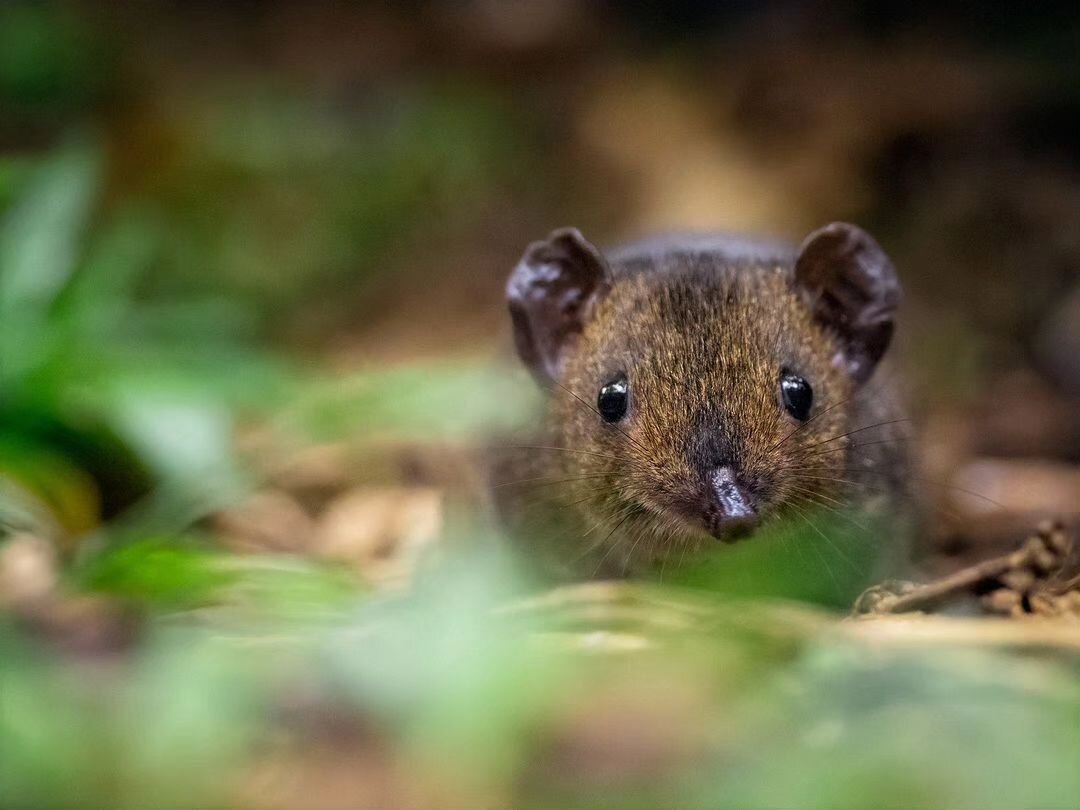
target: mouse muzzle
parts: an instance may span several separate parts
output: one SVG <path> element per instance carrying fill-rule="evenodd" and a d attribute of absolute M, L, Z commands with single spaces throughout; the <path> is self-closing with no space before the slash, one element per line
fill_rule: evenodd
<path fill-rule="evenodd" d="M 730 466 L 721 466 L 712 471 L 706 483 L 706 502 L 703 516 L 706 529 L 715 538 L 726 541 L 732 541 L 748 534 L 758 524 L 758 512 L 752 496 L 746 487 L 740 482 L 734 469 Z"/>

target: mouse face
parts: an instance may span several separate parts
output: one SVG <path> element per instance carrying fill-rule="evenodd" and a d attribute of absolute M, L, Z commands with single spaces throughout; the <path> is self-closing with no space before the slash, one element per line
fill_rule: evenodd
<path fill-rule="evenodd" d="M 803 466 L 814 474 L 839 476 L 844 464 L 841 452 L 807 458 L 810 446 L 844 432 L 845 412 L 842 402 L 852 394 L 853 381 L 832 363 L 836 343 L 818 329 L 781 269 L 760 273 L 704 270 L 672 276 L 638 275 L 616 285 L 596 309 L 567 365 L 561 384 L 596 408 L 585 409 L 579 400 L 555 388 L 551 404 L 563 447 L 586 449 L 597 455 L 577 454 L 570 467 L 584 474 L 603 474 L 606 485 L 587 488 L 596 496 L 589 508 L 596 516 L 638 506 L 637 522 L 648 522 L 655 531 L 690 531 L 727 539 L 745 534 L 796 492 L 790 471 Z M 799 489 L 821 489 L 803 481 Z"/>
<path fill-rule="evenodd" d="M 549 432 L 562 450 L 551 461 L 572 485 L 574 506 L 606 532 L 622 531 L 644 553 L 662 553 L 665 547 L 743 537 L 772 516 L 828 503 L 845 473 L 851 399 L 887 348 L 899 291 L 891 265 L 871 238 L 852 226 L 833 225 L 810 236 L 794 260 L 734 261 L 723 253 L 674 250 L 649 260 L 610 264 L 575 231 L 560 231 L 529 249 L 508 288 L 519 353 L 549 392 Z"/>

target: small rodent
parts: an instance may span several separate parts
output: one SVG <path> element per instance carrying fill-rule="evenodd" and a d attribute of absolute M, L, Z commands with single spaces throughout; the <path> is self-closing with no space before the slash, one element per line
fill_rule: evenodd
<path fill-rule="evenodd" d="M 890 344 L 902 291 L 893 265 L 876 241 L 857 226 L 835 222 L 813 233 L 797 248 L 778 241 L 710 234 L 660 236 L 601 252 L 573 228 L 562 228 L 528 247 L 506 284 L 517 353 L 547 394 L 544 418 L 527 443 L 507 449 L 495 466 L 497 505 L 510 526 L 531 525 L 534 534 L 561 534 L 557 552 L 569 569 L 573 560 L 607 560 L 606 574 L 625 572 L 685 550 L 747 536 L 775 517 L 838 503 L 864 513 L 890 514 L 902 500 L 908 466 L 898 425 L 903 420 L 890 384 L 874 375 Z"/>

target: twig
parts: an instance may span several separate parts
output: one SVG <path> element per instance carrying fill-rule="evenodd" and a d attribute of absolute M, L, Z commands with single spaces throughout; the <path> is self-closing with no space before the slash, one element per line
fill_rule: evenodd
<path fill-rule="evenodd" d="M 1072 547 L 1072 539 L 1061 523 L 1046 522 L 1014 552 L 986 560 L 929 583 L 924 584 L 902 583 L 886 583 L 868 589 L 857 599 L 854 610 L 855 614 L 895 614 L 931 608 L 960 595 L 975 595 L 993 586 L 1029 593 L 1038 582 L 1045 582 L 1060 573 Z M 993 610 L 994 605 L 988 601 L 985 605 Z M 1016 602 L 1022 601 L 1019 595 Z"/>

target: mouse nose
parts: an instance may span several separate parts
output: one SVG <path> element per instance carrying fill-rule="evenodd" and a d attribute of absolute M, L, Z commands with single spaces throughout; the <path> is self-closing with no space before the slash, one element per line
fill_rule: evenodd
<path fill-rule="evenodd" d="M 708 478 L 709 502 L 705 515 L 707 528 L 714 537 L 725 540 L 732 540 L 744 535 L 757 524 L 758 514 L 750 494 L 739 481 L 735 471 L 731 466 L 722 466 L 715 469 Z"/>

